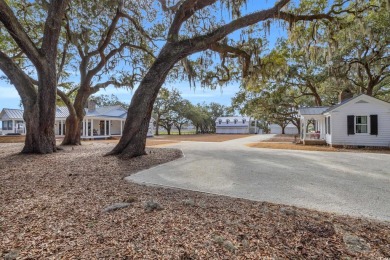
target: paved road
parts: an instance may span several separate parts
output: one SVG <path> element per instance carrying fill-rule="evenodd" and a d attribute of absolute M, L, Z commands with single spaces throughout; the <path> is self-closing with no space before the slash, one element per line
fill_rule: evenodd
<path fill-rule="evenodd" d="M 219 143 L 191 142 L 184 142 L 169 146 L 182 149 L 186 157 L 130 176 L 126 179 L 139 183 L 167 186 L 259 201 L 273 202 L 361 217 L 366 217 L 390 221 L 390 154 L 359 153 L 298 151 L 248 148 L 245 144 L 263 139 L 269 138 L 269 135 L 258 135 Z"/>

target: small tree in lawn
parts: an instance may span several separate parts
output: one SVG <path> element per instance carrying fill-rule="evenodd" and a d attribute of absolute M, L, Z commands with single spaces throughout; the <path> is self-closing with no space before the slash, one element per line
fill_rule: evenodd
<path fill-rule="evenodd" d="M 166 129 L 169 136 L 173 125 L 174 125 L 173 116 L 174 118 L 174 109 L 177 103 L 182 99 L 178 90 L 174 90 L 170 91 L 166 88 L 161 88 L 161 89 L 156 99 L 155 104 L 153 108 L 153 112 L 156 118 L 156 130 L 155 135 L 159 135 L 158 127 L 161 126 Z"/>
<path fill-rule="evenodd" d="M 182 100 L 178 102 L 177 102 L 174 108 L 174 125 L 177 129 L 180 135 L 183 133 L 181 132 L 184 125 L 188 124 L 190 115 L 191 108 L 192 104 L 187 100 Z"/>

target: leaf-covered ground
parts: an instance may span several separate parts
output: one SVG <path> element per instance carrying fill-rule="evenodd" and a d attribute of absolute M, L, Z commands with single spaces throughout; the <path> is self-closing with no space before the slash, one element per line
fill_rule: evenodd
<path fill-rule="evenodd" d="M 390 257 L 390 223 L 340 216 L 287 206 L 236 199 L 187 191 L 143 186 L 125 182 L 122 178 L 137 171 L 180 157 L 180 151 L 171 149 L 148 149 L 149 155 L 125 161 L 103 155 L 112 148 L 114 144 L 101 142 L 88 142 L 82 146 L 71 148 L 49 155 L 18 155 L 23 144 L 0 144 L 0 257 L 6 258 L 35 259 L 39 258 L 88 259 L 257 259 L 262 257 L 283 258 L 338 258 L 355 257 L 376 259 Z M 131 206 L 114 211 L 102 212 L 107 206 L 124 202 Z"/>

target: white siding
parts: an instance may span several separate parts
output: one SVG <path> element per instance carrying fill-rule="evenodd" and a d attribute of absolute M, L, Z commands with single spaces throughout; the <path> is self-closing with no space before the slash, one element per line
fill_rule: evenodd
<path fill-rule="evenodd" d="M 113 120 L 111 121 L 111 125 L 110 134 L 113 135 L 121 135 L 121 121 L 119 120 Z"/>
<path fill-rule="evenodd" d="M 152 118 L 149 123 L 148 131 L 147 133 L 147 137 L 153 137 L 154 135 L 154 129 L 155 131 L 154 126 L 154 122 L 153 124 L 154 120 Z M 124 123 L 123 124 L 124 126 Z"/>
<path fill-rule="evenodd" d="M 330 112 L 331 114 L 331 137 L 327 135 L 327 140 L 329 144 L 336 145 L 372 146 L 379 146 L 390 147 L 390 104 L 383 102 L 367 96 L 362 96 L 359 98 L 355 99 L 348 103 Z M 368 120 L 368 133 L 349 135 L 347 133 L 347 115 L 362 116 L 367 116 Z M 370 135 L 370 115 L 378 115 L 378 135 Z"/>
<path fill-rule="evenodd" d="M 216 133 L 219 134 L 247 134 L 251 133 L 249 131 L 250 125 L 253 120 L 252 121 L 250 117 L 246 117 L 239 116 L 235 117 L 218 117 L 215 122 L 216 124 Z"/>
<path fill-rule="evenodd" d="M 249 134 L 249 128 L 247 127 L 229 127 L 223 126 L 225 127 L 219 127 L 217 124 L 216 129 L 216 133 L 219 134 Z"/>

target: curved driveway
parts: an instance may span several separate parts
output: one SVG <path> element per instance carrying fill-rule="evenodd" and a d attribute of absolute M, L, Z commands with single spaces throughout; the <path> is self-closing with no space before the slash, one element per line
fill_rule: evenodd
<path fill-rule="evenodd" d="M 300 151 L 252 148 L 248 148 L 245 144 L 269 138 L 271 135 L 258 135 L 217 143 L 193 142 L 184 142 L 169 146 L 182 149 L 186 157 L 130 176 L 125 179 L 139 183 L 165 186 L 204 192 L 259 201 L 273 202 L 361 217 L 366 217 L 390 221 L 390 154 Z"/>

